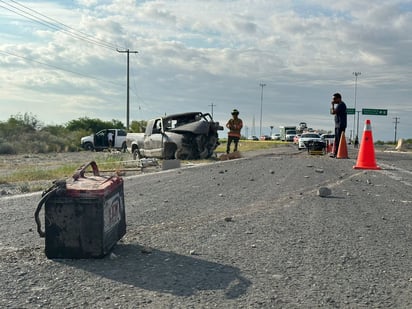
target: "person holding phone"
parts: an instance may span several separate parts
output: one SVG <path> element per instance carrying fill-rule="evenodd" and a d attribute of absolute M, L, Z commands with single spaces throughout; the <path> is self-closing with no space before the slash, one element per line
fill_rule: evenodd
<path fill-rule="evenodd" d="M 330 156 L 336 158 L 338 151 L 340 141 L 342 132 L 345 132 L 347 125 L 347 109 L 346 104 L 342 101 L 342 97 L 340 93 L 335 93 L 332 98 L 331 107 L 330 113 L 334 115 L 335 128 L 335 132 L 334 151 Z"/>

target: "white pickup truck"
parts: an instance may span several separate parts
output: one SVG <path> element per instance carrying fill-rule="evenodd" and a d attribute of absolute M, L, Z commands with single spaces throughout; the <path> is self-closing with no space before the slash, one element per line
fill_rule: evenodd
<path fill-rule="evenodd" d="M 116 149 L 122 151 L 126 151 L 126 138 L 127 132 L 122 129 L 104 129 L 94 134 L 87 136 L 81 138 L 81 146 L 86 150 L 92 150 L 99 151 L 110 148 Z M 112 135 L 112 145 L 109 145 L 109 133 L 113 134 Z"/>
<path fill-rule="evenodd" d="M 214 122 L 210 114 L 204 114 L 200 112 L 189 112 L 184 113 L 155 118 L 148 121 L 145 133 L 128 133 L 126 139 L 127 148 L 133 155 L 134 159 L 138 158 L 151 157 L 163 159 L 203 159 L 211 157 L 214 151 L 219 144 L 218 137 L 218 130 L 223 130 L 223 128 L 218 122 Z"/>

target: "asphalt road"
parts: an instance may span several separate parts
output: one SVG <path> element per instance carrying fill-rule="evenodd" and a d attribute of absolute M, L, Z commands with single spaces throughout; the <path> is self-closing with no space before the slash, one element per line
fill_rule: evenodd
<path fill-rule="evenodd" d="M 357 154 L 350 148 L 349 159 L 337 159 L 297 152 L 294 148 L 283 148 L 263 152 L 240 159 L 125 178 L 125 199 L 127 218 L 127 234 L 106 258 L 83 260 L 48 260 L 44 254 L 44 240 L 37 235 L 33 214 L 41 195 L 37 194 L 0 198 L 0 308 L 412 308 L 412 195 L 412 154 L 376 152 L 376 159 L 382 170 L 357 170 L 352 168 Z M 318 197 L 319 187 L 329 187 L 333 193 L 328 197 Z"/>

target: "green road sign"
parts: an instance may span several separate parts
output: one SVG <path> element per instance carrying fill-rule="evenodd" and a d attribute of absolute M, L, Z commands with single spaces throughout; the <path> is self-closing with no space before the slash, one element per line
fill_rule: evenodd
<path fill-rule="evenodd" d="M 365 115 L 372 115 L 387 116 L 388 110 L 386 109 L 362 109 L 362 114 Z"/>
<path fill-rule="evenodd" d="M 354 115 L 355 113 L 355 108 L 347 108 L 346 111 L 348 115 Z"/>

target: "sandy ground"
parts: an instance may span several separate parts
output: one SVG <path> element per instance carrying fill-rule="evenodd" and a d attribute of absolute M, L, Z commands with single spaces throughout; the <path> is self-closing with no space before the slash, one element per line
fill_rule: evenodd
<path fill-rule="evenodd" d="M 22 175 L 22 181 L 16 182 L 10 182 L 7 177 L 13 173 L 23 173 L 29 171 L 38 170 L 40 172 L 44 170 L 51 169 L 66 165 L 73 166 L 72 173 L 70 169 L 65 178 L 70 178 L 77 168 L 91 161 L 101 162 L 110 161 L 123 161 L 122 166 L 126 166 L 131 174 L 133 168 L 135 169 L 134 173 L 139 172 L 138 162 L 132 160 L 132 154 L 115 152 L 94 152 L 82 151 L 80 152 L 52 153 L 44 154 L 5 155 L 0 156 L 0 196 L 4 196 L 43 190 L 48 188 L 52 184 L 53 178 L 45 176 L 46 180 L 32 180 L 28 175 L 25 179 Z M 100 164 L 99 168 L 102 174 L 116 172 L 112 169 L 108 170 L 104 164 Z"/>

